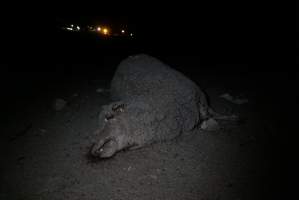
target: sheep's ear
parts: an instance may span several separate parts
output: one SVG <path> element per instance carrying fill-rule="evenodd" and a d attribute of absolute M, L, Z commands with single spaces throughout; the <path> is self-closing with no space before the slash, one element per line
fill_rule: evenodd
<path fill-rule="evenodd" d="M 125 106 L 125 104 L 123 103 L 115 103 L 112 107 L 112 111 L 117 112 L 124 112 Z"/>
<path fill-rule="evenodd" d="M 115 117 L 114 116 L 112 113 L 106 113 L 105 116 L 105 120 L 107 120 L 107 121 Z"/>

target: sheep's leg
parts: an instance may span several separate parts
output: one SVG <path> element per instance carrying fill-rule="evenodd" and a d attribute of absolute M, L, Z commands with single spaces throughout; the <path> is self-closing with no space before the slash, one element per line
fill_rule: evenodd
<path fill-rule="evenodd" d="M 211 108 L 210 107 L 208 111 L 211 117 L 217 120 L 228 120 L 235 121 L 239 119 L 239 117 L 238 116 L 233 114 L 231 115 L 223 115 L 218 113 Z"/>

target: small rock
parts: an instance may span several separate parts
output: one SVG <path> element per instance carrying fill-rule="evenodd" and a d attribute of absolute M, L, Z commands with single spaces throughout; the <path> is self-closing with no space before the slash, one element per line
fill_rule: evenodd
<path fill-rule="evenodd" d="M 232 101 L 233 99 L 233 98 L 230 94 L 226 93 L 221 95 L 220 96 L 220 97 L 226 99 L 228 101 Z"/>
<path fill-rule="evenodd" d="M 105 90 L 103 88 L 99 88 L 95 91 L 98 93 L 103 93 Z"/>
<path fill-rule="evenodd" d="M 57 111 L 60 111 L 61 110 L 66 106 L 67 102 L 63 99 L 58 98 L 56 99 L 55 100 L 53 104 L 53 109 Z"/>
<path fill-rule="evenodd" d="M 158 178 L 156 175 L 150 175 L 150 179 L 151 178 L 155 180 Z"/>
<path fill-rule="evenodd" d="M 131 171 L 133 169 L 132 166 L 128 166 L 130 167 L 124 167 L 123 170 L 127 171 Z"/>
<path fill-rule="evenodd" d="M 217 121 L 215 119 L 211 118 L 207 120 L 203 122 L 202 121 L 201 128 L 201 129 L 209 131 L 214 131 L 219 130 L 219 125 Z"/>
<path fill-rule="evenodd" d="M 235 98 L 229 94 L 227 93 L 220 95 L 221 98 L 223 98 L 232 103 L 237 104 L 239 105 L 244 104 L 249 102 L 248 99 Z"/>

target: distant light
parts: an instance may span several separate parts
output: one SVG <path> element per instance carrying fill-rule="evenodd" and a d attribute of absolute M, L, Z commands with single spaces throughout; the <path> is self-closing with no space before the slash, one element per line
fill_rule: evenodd
<path fill-rule="evenodd" d="M 131 38 L 133 35 L 133 33 L 130 33 Z"/>
<path fill-rule="evenodd" d="M 80 30 L 80 28 L 81 27 L 77 26 L 77 30 Z"/>
<path fill-rule="evenodd" d="M 125 33 L 125 30 L 121 30 L 121 33 Z"/>
<path fill-rule="evenodd" d="M 70 31 L 73 31 L 73 29 L 69 27 L 65 28 Z"/>
<path fill-rule="evenodd" d="M 107 28 L 104 28 L 103 31 L 103 32 L 106 36 L 109 32 Z"/>
<path fill-rule="evenodd" d="M 100 26 L 99 28 L 98 26 L 97 31 L 101 31 L 102 30 Z"/>
<path fill-rule="evenodd" d="M 69 26 L 73 27 L 75 25 L 72 24 Z"/>

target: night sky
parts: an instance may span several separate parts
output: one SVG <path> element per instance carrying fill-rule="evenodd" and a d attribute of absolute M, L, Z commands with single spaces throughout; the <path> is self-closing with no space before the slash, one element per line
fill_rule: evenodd
<path fill-rule="evenodd" d="M 208 3 L 192 4 L 184 3 L 160 4 L 148 3 L 120 5 L 116 7 L 103 5 L 87 5 L 85 9 L 83 3 L 81 9 L 64 8 L 57 12 L 50 9 L 46 12 L 36 9 L 32 13 L 28 10 L 18 11 L 2 17 L 4 27 L 1 40 L 4 60 L 16 62 L 15 55 L 24 61 L 33 62 L 48 60 L 48 62 L 73 62 L 71 58 L 77 53 L 76 59 L 81 59 L 80 63 L 92 60 L 98 55 L 96 52 L 107 55 L 131 54 L 141 52 L 157 55 L 197 55 L 213 63 L 257 63 L 261 64 L 283 62 L 281 56 L 272 56 L 277 54 L 280 46 L 285 43 L 277 39 L 282 37 L 277 27 L 283 23 L 279 15 L 270 5 L 253 2 L 249 3 L 227 3 Z M 69 36 L 58 31 L 58 27 L 64 23 L 76 23 L 84 25 L 101 23 L 114 25 L 125 24 L 135 33 L 134 40 L 130 43 L 122 44 L 123 48 L 114 48 L 104 49 L 101 42 L 95 42 L 94 38 L 82 36 Z"/>
<path fill-rule="evenodd" d="M 257 12 L 250 12 L 245 8 L 238 10 L 213 10 L 201 12 L 201 9 L 197 11 L 193 10 L 189 12 L 172 11 L 163 13 L 161 12 L 149 15 L 145 14 L 124 16 L 79 16 L 57 17 L 56 19 L 68 21 L 78 21 L 78 23 L 87 23 L 96 24 L 100 22 L 115 24 L 127 24 L 135 33 L 135 41 L 138 45 L 140 50 L 149 49 L 150 54 L 153 52 L 162 55 L 201 55 L 204 57 L 211 57 L 214 59 L 220 58 L 220 62 L 233 63 L 242 63 L 266 58 L 265 51 L 272 48 L 271 35 L 274 31 L 270 21 L 260 17 Z"/>
<path fill-rule="evenodd" d="M 17 54 L 27 59 L 35 54 L 39 57 L 49 57 L 49 54 L 56 54 L 57 51 L 51 51 L 63 45 L 63 40 L 61 34 L 57 34 L 56 30 L 59 25 L 66 22 L 82 24 L 96 24 L 100 23 L 109 24 L 126 24 L 136 32 L 136 40 L 141 50 L 149 46 L 150 52 L 158 52 L 162 55 L 177 55 L 188 54 L 210 56 L 216 57 L 237 63 L 260 56 L 263 52 L 265 48 L 269 48 L 268 36 L 274 31 L 272 25 L 275 20 L 267 17 L 263 17 L 264 8 L 256 5 L 217 4 L 217 6 L 199 4 L 163 6 L 160 5 L 156 7 L 150 4 L 143 3 L 145 5 L 137 5 L 136 9 L 128 5 L 120 9 L 113 10 L 113 7 L 107 7 L 105 13 L 105 6 L 97 11 L 88 10 L 82 8 L 82 11 L 74 11 L 70 8 L 59 14 L 47 12 L 46 17 L 40 13 L 29 15 L 22 14 L 14 17 L 9 17 L 4 20 L 10 26 L 6 30 L 7 34 L 4 35 L 8 38 L 3 40 L 8 50 L 7 56 Z M 20 49 L 26 49 L 27 46 L 32 46 L 31 54 L 25 55 Z M 18 46 L 17 50 L 13 46 Z M 250 58 L 247 57 L 251 54 Z"/>

